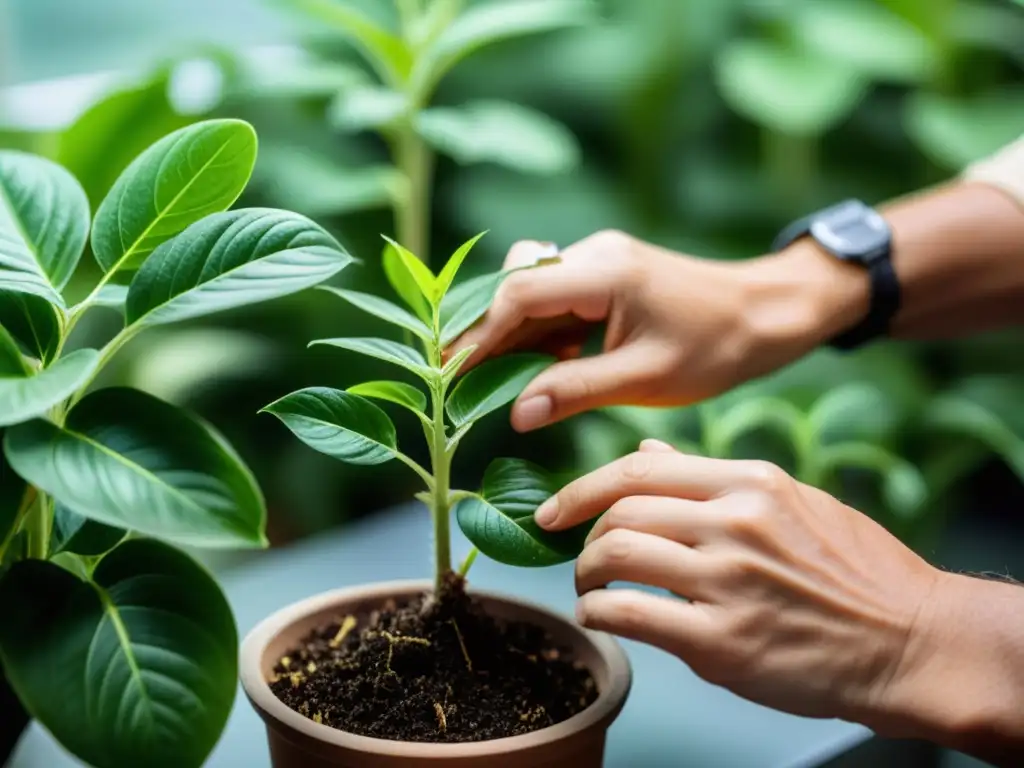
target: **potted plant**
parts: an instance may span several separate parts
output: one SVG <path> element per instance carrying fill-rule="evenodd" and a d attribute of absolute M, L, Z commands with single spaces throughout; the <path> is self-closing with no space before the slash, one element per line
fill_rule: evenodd
<path fill-rule="evenodd" d="M 245 187 L 256 159 L 257 139 L 251 125 L 233 119 L 196 123 L 166 136 L 137 157 L 117 180 L 92 217 L 83 188 L 69 172 L 47 159 L 14 151 L 0 151 L 0 482 L 0 671 L 23 711 L 0 713 L 7 723 L 30 714 L 76 757 L 99 768 L 200 766 L 216 743 L 232 707 L 237 687 L 237 632 L 229 605 L 208 571 L 175 545 L 215 548 L 265 546 L 265 506 L 255 480 L 235 450 L 206 421 L 143 392 L 123 387 L 93 388 L 92 383 L 122 347 L 148 329 L 289 294 L 334 276 L 352 260 L 330 234 L 305 217 L 274 209 L 228 210 Z M 72 334 L 84 314 L 97 307 L 114 308 L 124 320 L 121 328 L 102 348 L 75 347 Z M 102 274 L 87 297 L 71 305 L 64 291 L 88 243 Z"/>
<path fill-rule="evenodd" d="M 506 273 L 489 274 L 450 286 L 477 237 L 458 248 L 437 276 L 400 243 L 388 241 L 395 258 L 388 278 L 410 309 L 370 294 L 325 287 L 351 304 L 398 327 L 418 340 L 418 348 L 382 338 L 333 338 L 311 342 L 382 359 L 413 375 L 422 386 L 391 380 L 360 383 L 345 390 L 314 386 L 287 395 L 264 407 L 310 447 L 345 462 L 372 465 L 398 459 L 420 477 L 425 489 L 416 495 L 428 508 L 434 527 L 434 583 L 388 583 L 330 592 L 279 611 L 254 629 L 242 646 L 243 688 L 267 724 L 274 766 L 477 765 L 601 765 L 606 730 L 624 703 L 631 679 L 626 658 L 612 638 L 587 632 L 546 611 L 511 598 L 464 590 L 464 579 L 478 552 L 513 566 L 542 567 L 569 561 L 580 552 L 589 524 L 552 535 L 534 524 L 533 511 L 554 492 L 552 477 L 526 461 L 502 458 L 491 462 L 478 493 L 450 488 L 450 468 L 461 441 L 479 419 L 511 402 L 552 359 L 538 354 L 512 354 L 487 361 L 458 377 L 472 347 L 444 360 L 444 349 L 485 313 Z M 391 419 L 373 400 L 409 409 L 422 424 L 432 466 L 425 468 L 400 449 Z M 455 572 L 451 566 L 450 517 L 475 546 Z"/>

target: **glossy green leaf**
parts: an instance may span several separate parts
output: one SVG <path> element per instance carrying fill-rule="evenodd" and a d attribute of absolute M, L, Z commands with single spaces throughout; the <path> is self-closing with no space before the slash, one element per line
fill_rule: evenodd
<path fill-rule="evenodd" d="M 211 547 L 249 547 L 265 545 L 265 511 L 262 496 L 254 478 L 231 447 L 208 424 L 191 415 L 138 390 L 109 387 L 89 394 L 71 410 L 63 427 L 39 419 L 17 425 L 6 432 L 4 448 L 9 463 L 23 477 L 73 511 L 92 520 L 192 546 Z"/>
<path fill-rule="evenodd" d="M 412 274 L 399 253 L 391 244 L 385 244 L 383 255 L 383 266 L 386 277 L 391 285 L 402 300 L 411 308 L 418 318 L 428 325 L 432 323 L 432 310 L 430 304 L 420 290 Z"/>
<path fill-rule="evenodd" d="M 371 294 L 341 289 L 331 286 L 323 286 L 322 289 L 340 297 L 354 306 L 374 316 L 403 328 L 423 339 L 428 340 L 432 339 L 432 333 L 429 327 L 422 321 L 409 312 L 390 302 Z"/>
<path fill-rule="evenodd" d="M 352 258 L 327 232 L 310 220 L 297 214 L 273 209 L 242 209 L 213 215 L 191 226 L 177 237 L 157 248 L 131 281 L 126 304 L 126 319 L 129 324 L 152 325 L 179 321 L 280 297 L 303 290 L 331 277 L 352 262 Z"/>
<path fill-rule="evenodd" d="M 427 406 L 427 398 L 421 390 L 411 385 L 402 382 L 392 381 L 372 381 L 359 384 L 348 388 L 346 392 L 350 394 L 387 401 L 400 405 L 415 413 L 423 415 Z"/>
<path fill-rule="evenodd" d="M 81 257 L 89 230 L 89 206 L 85 193 L 76 179 L 66 170 L 50 160 L 13 150 L 0 151 L 0 290 L 32 294 L 63 308 L 64 302 L 60 292 L 68 282 Z"/>
<path fill-rule="evenodd" d="M 55 504 L 49 551 L 51 556 L 61 553 L 69 553 L 89 557 L 102 555 L 114 548 L 123 540 L 127 533 L 124 529 L 112 527 L 89 519 L 77 514 L 61 504 Z"/>
<path fill-rule="evenodd" d="M 41 297 L 33 294 L 0 290 L 0 326 L 4 327 L 19 344 L 24 353 L 48 364 L 58 349 L 61 333 L 57 308 Z"/>
<path fill-rule="evenodd" d="M 0 326 L 0 380 L 17 379 L 25 378 L 31 375 L 32 371 L 24 359 L 16 342 L 3 326 Z"/>
<path fill-rule="evenodd" d="M 436 294 L 442 298 L 446 295 L 463 263 L 474 246 L 487 232 L 482 232 L 461 245 L 450 257 L 436 278 Z"/>
<path fill-rule="evenodd" d="M 760 125 L 785 134 L 804 136 L 816 136 L 832 128 L 849 115 L 861 100 L 866 90 L 867 81 L 858 70 L 846 63 L 782 47 L 768 41 L 739 39 L 727 44 L 715 62 L 717 83 L 723 99 L 740 115 Z"/>
<path fill-rule="evenodd" d="M 579 163 L 581 154 L 577 140 L 570 130 L 560 123 L 538 111 L 509 102 L 493 101 L 478 101 L 455 107 L 434 107 L 419 112 L 416 117 L 416 129 L 432 147 L 462 164 L 491 162 L 524 172 L 546 175 L 568 172 Z"/>
<path fill-rule="evenodd" d="M 347 89 L 338 95 L 332 102 L 328 112 L 328 118 L 332 126 L 340 130 L 353 133 L 368 130 L 380 130 L 393 124 L 404 116 L 408 108 L 408 98 L 403 94 L 390 88 L 368 85 L 362 87 Z"/>
<path fill-rule="evenodd" d="M 481 494 L 459 501 L 454 508 L 454 514 L 463 533 L 485 555 L 505 564 L 522 567 L 544 567 L 570 561 L 578 555 L 593 523 L 587 523 L 562 532 L 551 533 L 539 528 L 532 518 L 537 507 L 558 490 L 554 482 L 544 471 L 528 462 L 514 459 L 497 459 L 486 469 Z"/>
<path fill-rule="evenodd" d="M 91 240 L 93 251 L 100 266 L 108 273 L 139 268 L 145 257 L 161 244 L 210 214 L 225 210 L 233 204 L 248 182 L 256 159 L 257 139 L 253 128 L 243 121 L 223 119 L 201 122 L 178 130 L 160 140 L 136 158 L 123 172 L 97 210 Z"/>
<path fill-rule="evenodd" d="M 385 236 L 385 241 L 393 248 L 411 276 L 423 296 L 432 303 L 435 301 L 436 287 L 436 277 L 426 265 L 414 254 L 400 244 Z"/>
<path fill-rule="evenodd" d="M 93 300 L 93 305 L 114 308 L 123 309 L 126 303 L 128 294 L 129 286 L 109 283 L 102 287 Z"/>
<path fill-rule="evenodd" d="M 442 346 L 446 347 L 484 316 L 492 303 L 500 285 L 510 272 L 503 271 L 484 275 L 467 280 L 457 285 L 446 294 L 440 305 L 441 338 Z"/>
<path fill-rule="evenodd" d="M 483 47 L 507 39 L 581 25 L 595 19 L 596 6 L 587 0 L 495 0 L 491 2 L 473 5 L 451 23 L 416 63 L 413 80 L 418 93 L 429 94 L 438 81 L 456 64 Z"/>
<path fill-rule="evenodd" d="M 468 359 L 478 347 L 478 345 L 471 345 L 460 350 L 445 363 L 442 369 L 442 382 L 446 385 L 452 381 L 458 374 L 462 367 Z"/>
<path fill-rule="evenodd" d="M 957 98 L 926 91 L 915 92 L 907 99 L 903 122 L 907 134 L 922 152 L 935 162 L 953 171 L 960 171 L 971 163 L 989 156 L 1019 137 L 1024 120 L 1024 91 L 1017 89 L 990 92 L 971 98 Z"/>
<path fill-rule="evenodd" d="M 793 36 L 807 49 L 821 56 L 848 63 L 870 77 L 900 83 L 915 83 L 929 80 L 934 76 L 940 63 L 939 52 L 927 35 L 911 23 L 876 3 L 866 3 L 855 0 L 831 0 L 806 5 L 792 15 L 791 28 Z"/>
<path fill-rule="evenodd" d="M 218 740 L 233 705 L 237 684 L 237 634 L 229 605 L 209 573 L 183 553 L 155 540 L 131 540 L 117 547 L 97 565 L 91 582 L 83 581 L 53 563 L 31 560 L 16 564 L 0 583 L 0 603 L 6 608 L 0 628 L 0 657 L 11 685 L 32 715 L 71 753 L 96 768 L 147 766 L 154 768 L 200 768 Z"/>
<path fill-rule="evenodd" d="M 0 426 L 10 426 L 45 414 L 52 408 L 70 397 L 92 378 L 99 361 L 99 354 L 93 349 L 82 349 L 63 356 L 49 367 L 34 373 L 23 370 L 20 375 L 9 369 L 0 361 L 0 405 Z M 0 327 L 0 336 L 7 335 Z M 6 347 L 5 343 L 0 343 L 0 347 Z"/>
<path fill-rule="evenodd" d="M 412 69 L 412 53 L 404 41 L 340 0 L 288 0 L 289 5 L 348 37 L 355 43 L 372 66 L 385 81 L 393 85 L 398 85 L 405 81 Z"/>
<path fill-rule="evenodd" d="M 415 349 L 394 341 L 372 338 L 333 338 L 312 341 L 309 346 L 322 345 L 331 346 L 359 353 L 400 366 L 427 380 L 432 379 L 435 374 L 419 351 Z"/>
<path fill-rule="evenodd" d="M 344 462 L 360 465 L 374 465 L 384 463 L 394 458 L 397 444 L 395 427 L 385 412 L 365 398 L 345 392 L 321 387 L 302 389 L 288 395 L 261 409 L 276 416 L 301 440 L 313 449 Z"/>
<path fill-rule="evenodd" d="M 513 401 L 540 372 L 556 361 L 553 357 L 533 354 L 512 354 L 488 360 L 473 369 L 459 380 L 446 402 L 446 412 L 456 427 L 476 421 L 485 415 Z"/>

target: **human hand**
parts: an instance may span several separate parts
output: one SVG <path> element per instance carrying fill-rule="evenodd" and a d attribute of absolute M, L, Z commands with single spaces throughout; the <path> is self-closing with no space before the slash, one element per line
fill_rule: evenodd
<path fill-rule="evenodd" d="M 884 732 L 922 718 L 921 706 L 941 706 L 934 688 L 924 687 L 925 668 L 940 656 L 933 652 L 937 616 L 932 606 L 952 575 L 935 569 L 867 517 L 821 491 L 799 483 L 774 466 L 760 462 L 719 460 L 681 454 L 656 441 L 645 441 L 641 450 L 569 484 L 537 512 L 538 523 L 551 531 L 570 527 L 601 514 L 577 563 L 578 618 L 582 625 L 655 645 L 681 658 L 701 677 L 761 704 L 805 716 L 843 718 L 866 723 Z M 693 602 L 631 589 L 603 589 L 613 582 L 629 582 L 661 588 Z"/>
<path fill-rule="evenodd" d="M 865 272 L 820 253 L 804 242 L 780 254 L 739 263 L 721 262 L 680 255 L 617 232 L 602 232 L 563 249 L 560 263 L 517 272 L 506 278 L 485 318 L 454 343 L 447 355 L 477 344 L 463 371 L 488 357 L 516 349 L 539 349 L 556 355 L 562 360 L 537 377 L 521 394 L 512 410 L 512 426 L 521 431 L 531 430 L 590 409 L 621 404 L 656 406 L 685 405 L 710 397 L 798 358 L 856 319 L 867 293 Z M 541 243 L 523 241 L 512 248 L 504 265 L 507 269 L 533 264 L 548 251 Z M 580 359 L 581 346 L 591 326 L 606 323 L 603 354 Z"/>

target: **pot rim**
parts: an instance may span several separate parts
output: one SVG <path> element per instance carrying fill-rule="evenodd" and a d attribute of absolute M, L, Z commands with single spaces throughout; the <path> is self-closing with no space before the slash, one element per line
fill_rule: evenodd
<path fill-rule="evenodd" d="M 376 738 L 355 734 L 315 722 L 293 710 L 276 697 L 261 672 L 262 658 L 268 644 L 289 625 L 343 601 L 383 599 L 399 594 L 430 589 L 433 583 L 425 580 L 395 580 L 335 589 L 298 601 L 278 610 L 263 620 L 247 634 L 241 645 L 239 671 L 241 683 L 248 698 L 265 721 L 277 730 L 293 730 L 321 742 L 354 751 L 392 756 L 440 759 L 463 756 L 467 749 L 502 754 L 556 742 L 604 723 L 609 724 L 621 710 L 632 684 L 632 671 L 625 652 L 612 636 L 575 626 L 561 614 L 545 607 L 509 594 L 487 590 L 469 590 L 476 596 L 518 605 L 551 619 L 566 623 L 596 648 L 609 667 L 609 685 L 588 708 L 561 722 L 527 734 L 482 741 L 450 743 L 412 742 Z"/>

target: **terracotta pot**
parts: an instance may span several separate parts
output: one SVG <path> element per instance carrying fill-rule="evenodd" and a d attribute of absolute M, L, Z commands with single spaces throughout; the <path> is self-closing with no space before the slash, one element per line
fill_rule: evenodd
<path fill-rule="evenodd" d="M 524 735 L 481 742 L 436 744 L 387 740 L 356 735 L 314 722 L 289 708 L 273 694 L 267 682 L 278 659 L 292 648 L 313 628 L 326 624 L 339 615 L 366 613 L 391 598 L 406 600 L 431 588 L 428 582 L 405 581 L 381 583 L 333 591 L 298 602 L 268 617 L 247 636 L 241 647 L 240 674 L 245 693 L 267 726 L 273 768 L 390 768 L 394 766 L 472 768 L 536 768 L 560 766 L 599 768 L 603 763 L 606 732 L 624 704 L 631 685 L 631 671 L 623 650 L 609 635 L 590 632 L 545 609 L 511 597 L 473 590 L 472 594 L 495 618 L 526 621 L 546 629 L 557 643 L 572 648 L 576 657 L 588 666 L 597 683 L 598 698 L 591 706 L 564 722 Z"/>

